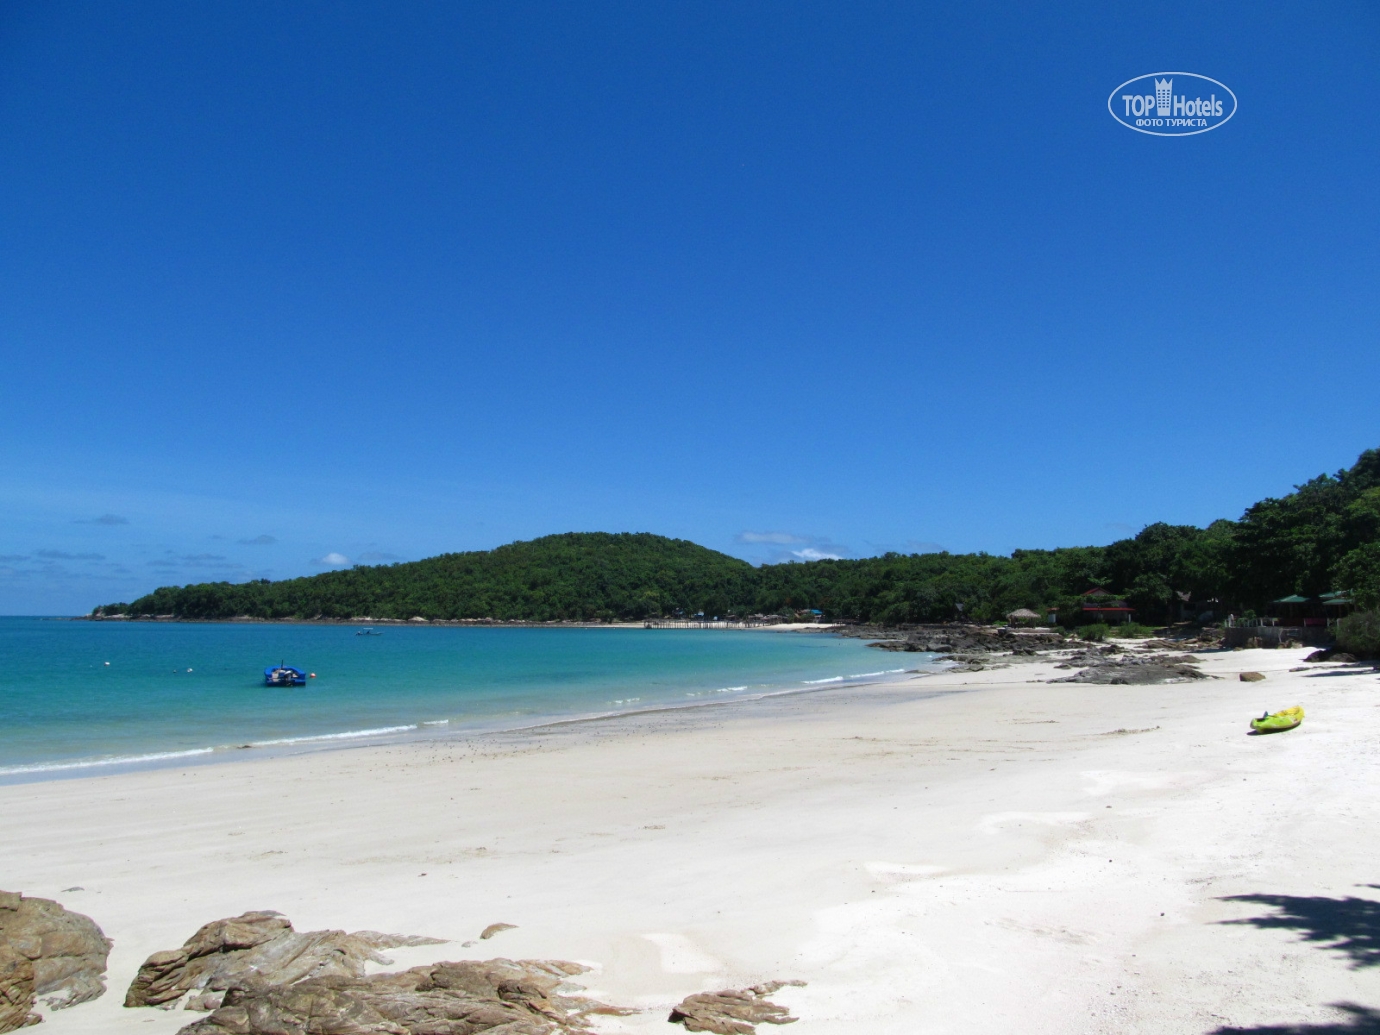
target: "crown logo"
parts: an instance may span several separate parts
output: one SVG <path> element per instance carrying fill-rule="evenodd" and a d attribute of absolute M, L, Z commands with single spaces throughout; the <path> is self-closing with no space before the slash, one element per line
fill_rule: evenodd
<path fill-rule="evenodd" d="M 1171 115 L 1172 105 L 1172 79 L 1157 79 L 1155 82 L 1157 114 L 1162 117 Z"/>

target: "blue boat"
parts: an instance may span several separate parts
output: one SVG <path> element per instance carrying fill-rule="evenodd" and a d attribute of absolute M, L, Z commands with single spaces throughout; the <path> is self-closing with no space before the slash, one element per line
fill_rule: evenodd
<path fill-rule="evenodd" d="M 278 666 L 266 668 L 264 672 L 264 681 L 267 686 L 302 686 L 306 684 L 307 674 L 304 670 L 282 664 Z"/>

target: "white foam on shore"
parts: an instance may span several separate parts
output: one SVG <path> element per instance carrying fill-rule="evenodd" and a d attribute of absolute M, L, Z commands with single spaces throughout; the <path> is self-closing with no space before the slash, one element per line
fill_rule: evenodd
<path fill-rule="evenodd" d="M 350 731 L 340 733 L 315 735 L 250 742 L 248 746 L 255 747 L 279 746 L 312 742 L 343 740 L 411 731 L 419 728 L 417 723 L 397 726 Z"/>
<path fill-rule="evenodd" d="M 842 682 L 849 677 L 840 676 L 830 678 L 817 680 L 810 680 L 802 681 L 803 685 L 817 685 Z"/>
<path fill-rule="evenodd" d="M 59 771 L 151 762 L 211 754 L 215 749 L 209 747 L 172 752 L 163 752 L 66 762 L 49 762 L 15 766 L 0 767 L 0 776 Z"/>

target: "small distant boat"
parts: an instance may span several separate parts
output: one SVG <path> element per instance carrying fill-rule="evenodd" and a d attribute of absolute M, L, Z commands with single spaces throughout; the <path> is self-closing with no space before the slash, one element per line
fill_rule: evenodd
<path fill-rule="evenodd" d="M 306 684 L 307 674 L 304 670 L 282 664 L 278 666 L 266 668 L 264 672 L 264 681 L 267 686 L 302 686 Z"/>
<path fill-rule="evenodd" d="M 1262 717 L 1251 720 L 1251 728 L 1259 733 L 1269 733 L 1283 731 L 1295 728 L 1300 725 L 1304 717 L 1304 711 L 1302 707 L 1296 706 L 1274 713 L 1265 713 Z"/>
<path fill-rule="evenodd" d="M 361 629 L 356 631 L 355 635 L 360 636 L 375 636 L 382 635 L 382 632 L 371 629 Z"/>

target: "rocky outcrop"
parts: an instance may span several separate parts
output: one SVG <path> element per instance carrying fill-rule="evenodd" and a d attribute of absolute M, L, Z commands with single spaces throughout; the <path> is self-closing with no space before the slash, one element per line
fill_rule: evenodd
<path fill-rule="evenodd" d="M 53 900 L 26 897 L 13 892 L 0 892 L 0 1033 L 9 1031 L 40 1019 L 31 1009 L 40 997 L 51 1009 L 60 1009 L 93 999 L 105 993 L 104 974 L 111 943 L 91 918 L 67 910 Z"/>
<path fill-rule="evenodd" d="M 273 911 L 255 911 L 203 925 L 181 948 L 153 953 L 140 968 L 126 995 L 125 1007 L 157 1006 L 170 1007 L 189 992 L 196 993 L 187 1005 L 194 1009 L 212 1009 L 220 1005 L 220 994 L 233 987 L 263 988 L 294 985 L 310 978 L 362 978 L 368 962 L 391 963 L 379 950 L 407 945 L 442 944 L 444 940 L 361 931 L 350 934 L 340 930 L 296 932 L 287 918 Z"/>
<path fill-rule="evenodd" d="M 1356 657 L 1349 653 L 1341 651 L 1335 648 L 1324 648 L 1312 652 L 1302 660 L 1306 662 L 1317 662 L 1330 661 L 1344 663 L 1353 663 L 1357 661 Z"/>
<path fill-rule="evenodd" d="M 288 986 L 268 987 L 245 985 L 228 990 L 223 1005 L 205 1018 L 182 1029 L 179 1035 L 281 1035 L 298 1032 L 337 1035 L 475 1035 L 490 1031 L 504 1035 L 553 1035 L 591 1032 L 587 1019 L 591 1014 L 628 1014 L 624 1011 L 570 994 L 581 990 L 566 979 L 589 969 L 569 962 L 497 959 L 486 961 L 446 962 L 368 977 L 313 977 Z"/>
<path fill-rule="evenodd" d="M 38 1015 L 32 1012 L 35 1001 L 32 961 L 7 944 L 0 943 L 0 1032 L 9 1032 L 38 1020 Z"/>
<path fill-rule="evenodd" d="M 1053 683 L 1083 683 L 1113 685 L 1144 685 L 1198 680 L 1210 678 L 1190 663 L 1198 659 L 1187 656 L 1151 656 L 1144 657 L 1099 657 L 1095 663 L 1071 676 L 1049 680 Z"/>
<path fill-rule="evenodd" d="M 867 646 L 889 651 L 920 652 L 951 654 L 978 652 L 989 653 L 1011 652 L 1022 655 L 1060 648 L 1064 639 L 1057 631 L 1041 629 L 1017 631 L 980 626 L 956 625 L 952 626 L 926 626 L 892 629 L 868 626 L 845 627 L 839 630 L 840 635 L 878 640 Z"/>
<path fill-rule="evenodd" d="M 773 981 L 742 989 L 733 989 L 690 995 L 671 1011 L 668 1022 L 682 1024 L 688 1031 L 717 1033 L 717 1035 L 753 1035 L 757 1023 L 768 1023 L 780 1025 L 796 1021 L 785 1007 L 770 1002 L 766 997 L 785 986 L 804 986 L 802 981 Z"/>

